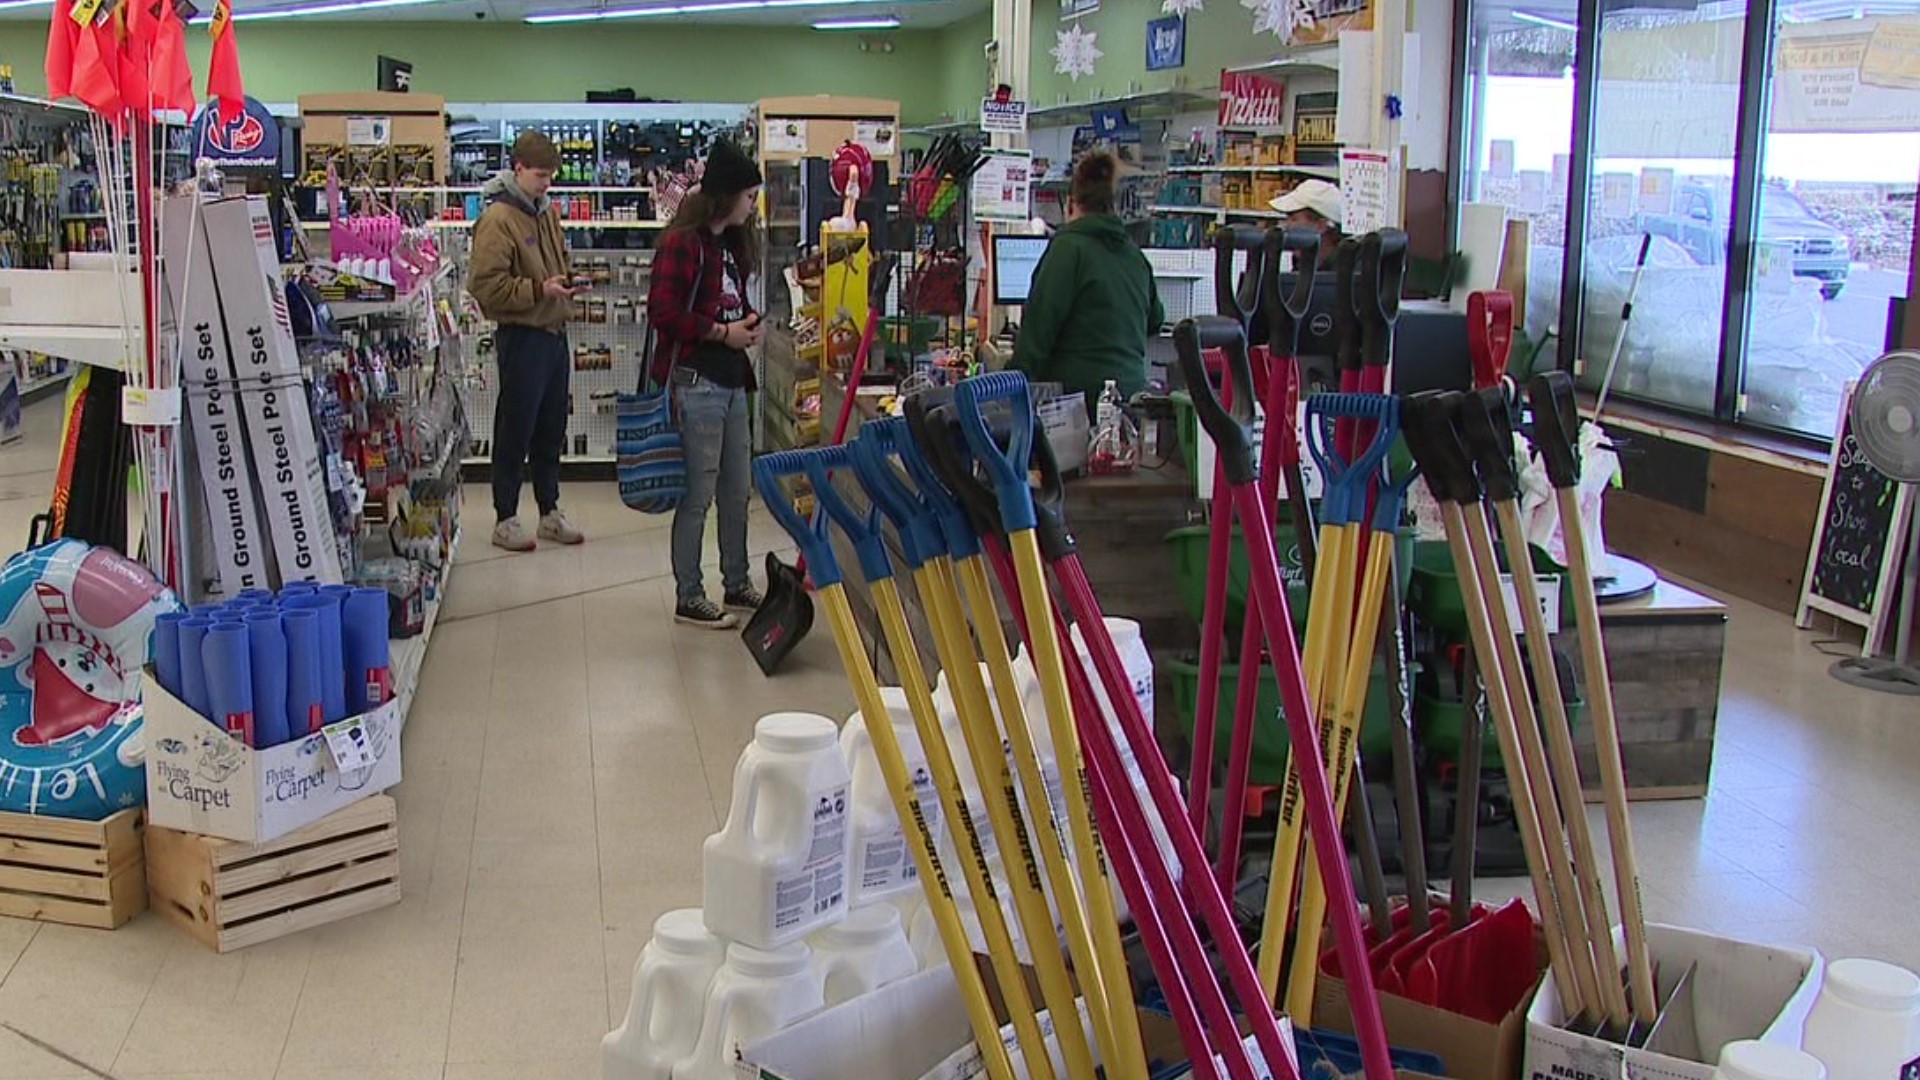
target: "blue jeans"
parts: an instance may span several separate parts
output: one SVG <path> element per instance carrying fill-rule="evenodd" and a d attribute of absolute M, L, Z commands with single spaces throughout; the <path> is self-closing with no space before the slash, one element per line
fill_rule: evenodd
<path fill-rule="evenodd" d="M 750 588 L 747 549 L 747 523 L 750 487 L 751 450 L 748 431 L 747 390 L 723 387 L 686 368 L 677 368 L 671 380 L 675 412 L 684 448 L 688 485 L 672 522 L 671 553 L 678 603 L 683 605 L 705 597 L 701 561 L 701 547 L 709 505 L 718 502 L 718 535 L 724 589 L 732 593 Z"/>

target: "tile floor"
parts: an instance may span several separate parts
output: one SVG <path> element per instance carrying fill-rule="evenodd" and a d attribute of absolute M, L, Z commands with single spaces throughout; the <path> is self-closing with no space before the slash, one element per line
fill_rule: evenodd
<path fill-rule="evenodd" d="M 829 640 L 820 633 L 803 644 L 776 680 L 763 679 L 733 636 L 674 628 L 664 520 L 629 513 L 606 484 L 570 487 L 567 503 L 592 540 L 582 548 L 508 557 L 484 545 L 486 493 L 471 489 L 475 513 L 406 736 L 407 779 L 399 789 L 405 898 L 399 906 L 229 956 L 215 956 L 149 914 L 112 934 L 0 918 L 0 1080 L 173 1077 L 200 1080 L 588 1080 L 598 1076 L 598 1039 L 625 1014 L 632 966 L 657 913 L 699 901 L 699 844 L 724 814 L 734 761 L 761 712 L 786 707 L 843 715 L 850 705 Z M 1652 917 L 1763 939 L 1812 943 L 1834 954 L 1869 954 L 1920 967 L 1920 937 L 1903 897 L 1920 876 L 1920 849 L 1908 841 L 1920 826 L 1920 708 L 1830 682 L 1825 661 L 1785 618 L 1735 601 L 1712 796 L 1708 801 L 1637 805 L 1633 812 Z M 17 547 L 50 488 L 59 409 L 45 402 L 28 408 L 28 439 L 0 449 L 0 531 Z M 755 518 L 755 557 L 780 540 L 766 520 Z M 1509 881 L 1486 883 L 1489 896 L 1525 887 Z"/>

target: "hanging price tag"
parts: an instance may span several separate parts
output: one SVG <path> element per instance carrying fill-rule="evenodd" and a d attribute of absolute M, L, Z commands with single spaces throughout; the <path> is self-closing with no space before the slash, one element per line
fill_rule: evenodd
<path fill-rule="evenodd" d="M 144 427 L 173 427 L 180 425 L 182 410 L 180 388 L 146 388 L 123 386 L 122 391 L 123 422 L 129 426 Z"/>
<path fill-rule="evenodd" d="M 364 715 L 337 722 L 324 728 L 322 732 L 338 769 L 343 773 L 350 773 L 373 766 L 377 762 L 373 752 L 371 734 L 366 724 Z"/>
<path fill-rule="evenodd" d="M 1561 606 L 1560 594 L 1561 580 L 1557 575 L 1536 575 L 1535 580 L 1537 593 L 1545 626 L 1550 635 L 1559 634 Z M 1508 619 L 1515 632 L 1524 632 L 1524 625 L 1513 575 L 1503 572 L 1499 577 Z"/>

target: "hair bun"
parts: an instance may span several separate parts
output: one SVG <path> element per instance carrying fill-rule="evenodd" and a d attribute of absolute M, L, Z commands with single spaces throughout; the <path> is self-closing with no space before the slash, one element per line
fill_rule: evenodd
<path fill-rule="evenodd" d="M 1113 183 L 1117 173 L 1117 161 L 1111 153 L 1106 151 L 1096 151 L 1083 155 L 1075 170 L 1077 180 L 1084 184 L 1105 185 Z"/>

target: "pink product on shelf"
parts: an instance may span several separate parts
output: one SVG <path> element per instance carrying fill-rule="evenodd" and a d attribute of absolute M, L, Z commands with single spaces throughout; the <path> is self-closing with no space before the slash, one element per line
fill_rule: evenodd
<path fill-rule="evenodd" d="M 386 274 L 399 296 L 411 293 L 421 280 L 431 276 L 439 267 L 439 251 L 428 230 L 407 226 L 398 215 L 390 213 L 345 216 L 337 174 L 329 167 L 327 193 L 330 228 L 329 239 L 332 259 L 338 267 L 353 262 Z"/>

